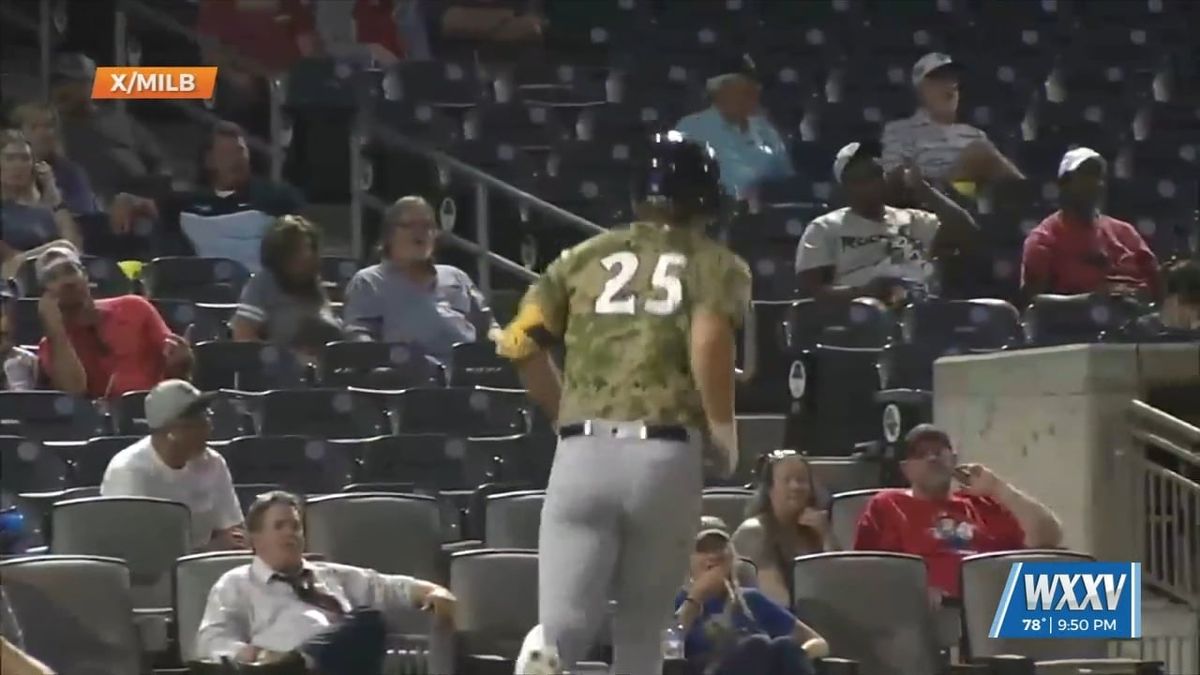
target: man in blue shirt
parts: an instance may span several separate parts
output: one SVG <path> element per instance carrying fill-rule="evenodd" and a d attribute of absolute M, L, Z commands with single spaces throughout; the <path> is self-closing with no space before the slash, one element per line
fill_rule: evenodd
<path fill-rule="evenodd" d="M 677 130 L 694 140 L 706 142 L 714 149 L 720 167 L 721 181 L 728 194 L 740 200 L 751 196 L 755 185 L 766 179 L 787 177 L 795 174 L 783 138 L 761 111 L 760 104 L 761 89 L 754 62 L 744 54 L 707 81 L 706 88 L 712 102 L 709 108 L 682 118 L 676 126 Z"/>

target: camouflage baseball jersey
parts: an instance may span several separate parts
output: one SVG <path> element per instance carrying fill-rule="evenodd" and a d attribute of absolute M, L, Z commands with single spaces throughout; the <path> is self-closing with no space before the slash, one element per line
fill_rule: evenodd
<path fill-rule="evenodd" d="M 707 426 L 697 387 L 691 374 L 689 342 L 692 311 L 701 307 L 728 316 L 735 327 L 741 324 L 750 305 L 751 274 L 746 263 L 729 250 L 695 229 L 636 223 L 627 228 L 604 233 L 564 252 L 528 291 L 523 302 L 535 302 L 542 310 L 547 330 L 565 339 L 566 357 L 559 423 L 598 419 L 686 425 L 702 428 Z"/>

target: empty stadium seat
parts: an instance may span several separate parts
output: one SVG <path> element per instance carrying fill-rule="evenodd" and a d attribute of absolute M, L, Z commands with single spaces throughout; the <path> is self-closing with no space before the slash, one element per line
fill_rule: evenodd
<path fill-rule="evenodd" d="M 17 435 L 39 440 L 80 440 L 104 434 L 108 431 L 103 417 L 90 400 L 56 391 L 2 391 L 0 395 L 0 433 Z"/>
<path fill-rule="evenodd" d="M 390 431 L 390 423 L 385 413 L 368 394 L 340 389 L 286 389 L 266 392 L 252 400 L 252 406 L 258 432 L 264 436 L 303 435 L 319 438 L 370 438 Z"/>
<path fill-rule="evenodd" d="M 396 420 L 398 433 L 445 433 L 463 437 L 508 436 L 525 433 L 531 428 L 532 418 L 531 405 L 523 391 L 477 387 L 455 387 L 442 389 L 420 388 L 408 389 L 388 396 L 388 404 Z"/>
<path fill-rule="evenodd" d="M 316 497 L 307 501 L 304 508 L 306 542 L 309 551 L 322 554 L 326 560 L 375 570 L 387 574 L 406 574 L 420 579 L 443 582 L 439 563 L 441 536 L 438 507 L 435 498 L 428 496 L 373 493 L 350 493 Z M 381 532 L 404 533 L 395 537 L 380 537 Z"/>
<path fill-rule="evenodd" d="M 5 594 L 14 614 L 20 616 L 24 647 L 28 653 L 59 673 L 140 673 L 142 666 L 141 644 L 134 624 L 129 568 L 119 559 L 82 555 L 52 555 L 19 558 L 0 562 L 0 576 L 3 580 Z"/>
<path fill-rule="evenodd" d="M 187 507 L 179 503 L 158 499 L 135 497 L 95 497 L 64 501 L 54 504 L 51 514 L 50 552 L 54 554 L 107 556 L 125 561 L 129 569 L 134 607 L 159 610 L 171 606 L 171 574 L 176 558 L 191 552 L 190 517 Z"/>
<path fill-rule="evenodd" d="M 451 557 L 449 590 L 457 596 L 456 623 L 462 657 L 460 668 L 468 670 L 470 657 L 489 656 L 500 662 L 495 672 L 509 671 L 527 632 L 537 624 L 537 552 L 531 551 L 495 550 L 486 549 L 454 553 Z"/>
<path fill-rule="evenodd" d="M 70 485 L 78 487 L 97 486 L 101 484 L 109 462 L 120 451 L 141 440 L 142 436 L 100 436 L 81 441 L 51 441 L 46 443 L 46 447 L 51 450 L 68 465 L 68 478 Z"/>
<path fill-rule="evenodd" d="M 1010 303 L 994 299 L 969 300 L 930 300 L 909 305 L 900 321 L 901 339 L 887 346 L 883 355 L 888 388 L 932 389 L 934 361 L 941 356 L 988 352 L 1023 346 L 1024 338 L 1018 311 Z"/>
<path fill-rule="evenodd" d="M 479 465 L 489 467 L 488 480 L 523 483 L 532 487 L 543 487 L 547 484 L 553 463 L 557 441 L 557 434 L 549 429 L 521 435 L 467 438 L 467 456 Z"/>
<path fill-rule="evenodd" d="M 538 546 L 538 536 L 543 503 L 545 499 L 545 492 L 541 490 L 526 490 L 488 495 L 486 506 L 484 544 L 490 548 L 521 549 L 536 550 Z"/>
<path fill-rule="evenodd" d="M 132 391 L 124 394 L 113 402 L 110 407 L 110 412 L 116 432 L 123 435 L 144 435 L 149 433 L 145 412 L 145 398 L 149 391 Z"/>
<path fill-rule="evenodd" d="M 305 371 L 292 352 L 269 343 L 252 342 L 209 341 L 195 344 L 193 350 L 196 362 L 193 381 L 200 390 L 211 391 L 222 389 L 231 389 L 243 391 L 261 391 L 286 387 L 300 386 L 304 382 Z"/>
<path fill-rule="evenodd" d="M 829 511 L 830 533 L 837 550 L 853 550 L 857 524 L 860 517 L 870 499 L 881 490 L 876 488 L 869 488 L 835 493 L 830 503 Z"/>
<path fill-rule="evenodd" d="M 1065 296 L 1045 294 L 1035 297 L 1024 314 L 1023 321 L 1027 340 L 1033 346 L 1044 346 L 1097 342 L 1105 331 L 1119 328 L 1145 312 L 1145 308 L 1134 299 L 1126 297 L 1116 297 L 1099 294 Z"/>
<path fill-rule="evenodd" d="M 861 665 L 861 672 L 876 675 L 904 675 L 939 672 L 938 647 L 928 600 L 925 565 L 921 558 L 903 554 L 854 551 L 800 556 L 793 563 L 793 611 L 827 639 L 832 655 L 858 660 Z"/>
<path fill-rule="evenodd" d="M 288 490 L 300 494 L 326 494 L 336 492 L 353 480 L 353 458 L 347 455 L 344 448 L 338 444 L 299 436 L 247 436 L 234 439 L 216 448 L 225 458 L 234 482 L 240 484 L 277 484 Z"/>
<path fill-rule="evenodd" d="M 497 355 L 495 345 L 489 341 L 460 343 L 453 346 L 449 384 L 455 387 L 464 387 L 479 386 L 504 389 L 519 389 L 523 386 L 511 362 Z"/>
<path fill-rule="evenodd" d="M 702 511 L 704 516 L 714 516 L 720 518 L 725 524 L 730 532 L 736 530 L 747 517 L 747 511 L 754 496 L 754 491 L 742 488 L 732 488 L 718 487 L 716 488 L 706 488 L 703 493 L 702 502 Z"/>
<path fill-rule="evenodd" d="M 320 360 L 320 382 L 326 386 L 351 386 L 372 389 L 397 389 L 426 386 L 444 386 L 446 381 L 445 367 L 417 346 L 400 343 L 344 341 L 327 344 L 322 350 Z"/>
<path fill-rule="evenodd" d="M 553 108 L 522 103 L 498 103 L 479 106 L 469 111 L 464 120 L 464 137 L 468 140 L 501 139 L 523 149 L 539 149 L 548 150 L 555 144 L 570 138 L 569 130 L 558 119 Z"/>
<path fill-rule="evenodd" d="M 183 257 L 159 257 L 143 266 L 141 281 L 148 297 L 188 299 L 198 302 L 211 303 L 238 303 L 242 288 L 249 278 L 249 272 L 239 262 L 222 258 Z"/>
<path fill-rule="evenodd" d="M 781 414 L 787 411 L 789 404 L 787 384 L 788 372 L 778 365 L 785 362 L 785 331 L 784 318 L 791 305 L 791 300 L 754 300 L 748 322 L 753 322 L 753 336 L 756 347 L 752 364 L 747 355 L 745 341 L 750 332 L 746 330 L 738 333 L 739 368 L 749 373 L 749 379 L 740 378 L 736 383 L 735 403 L 740 414 Z"/>
<path fill-rule="evenodd" d="M 237 551 L 221 551 L 186 555 L 177 559 L 173 572 L 173 594 L 174 622 L 176 627 L 180 660 L 185 663 L 199 657 L 195 652 L 196 635 L 202 620 L 211 589 L 226 572 L 252 562 L 253 553 Z"/>
<path fill-rule="evenodd" d="M 499 469 L 494 456 L 487 450 L 472 449 L 472 444 L 464 439 L 437 434 L 402 434 L 364 440 L 361 444 L 362 465 L 358 475 L 359 482 L 400 481 L 412 483 L 420 489 L 439 490 L 459 488 L 471 488 L 481 483 L 494 481 Z"/>
<path fill-rule="evenodd" d="M 407 61 L 394 70 L 395 76 L 389 75 L 384 82 L 384 92 L 387 99 L 417 103 L 425 103 L 436 107 L 453 108 L 473 107 L 488 99 L 486 88 L 478 77 L 475 65 L 444 61 Z"/>
<path fill-rule="evenodd" d="M 322 284 L 329 299 L 336 302 L 343 301 L 345 288 L 358 270 L 359 266 L 356 259 L 349 257 L 323 255 L 321 259 L 320 275 L 322 280 Z"/>
<path fill-rule="evenodd" d="M 52 449 L 44 447 L 41 442 L 14 435 L 0 436 L 0 508 L 8 508 L 15 503 L 17 494 L 28 492 L 51 492 L 61 490 L 67 487 L 68 466 Z"/>

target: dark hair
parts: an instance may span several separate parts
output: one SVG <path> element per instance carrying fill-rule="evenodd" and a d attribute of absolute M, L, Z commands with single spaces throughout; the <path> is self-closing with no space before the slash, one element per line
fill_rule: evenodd
<path fill-rule="evenodd" d="M 257 532 L 261 527 L 267 511 L 275 505 L 287 505 L 302 512 L 302 500 L 294 494 L 283 490 L 274 490 L 257 496 L 247 510 L 245 521 L 247 530 L 251 532 Z"/>
<path fill-rule="evenodd" d="M 1167 266 L 1164 271 L 1164 284 L 1167 295 L 1177 295 L 1187 304 L 1200 304 L 1200 262 L 1192 260 L 1185 260 L 1176 262 Z"/>
<path fill-rule="evenodd" d="M 788 570 L 790 557 L 785 555 L 779 544 L 778 527 L 771 504 L 770 493 L 775 477 L 774 466 L 784 459 L 799 458 L 807 470 L 809 489 L 809 501 L 806 507 L 815 507 L 819 505 L 818 488 L 812 466 L 807 456 L 799 451 L 788 449 L 779 449 L 763 455 L 759 461 L 754 495 L 750 501 L 747 511 L 747 518 L 757 518 L 763 529 L 768 548 L 776 558 L 781 570 Z M 820 533 L 806 528 L 800 528 L 801 535 L 812 549 L 820 550 L 824 548 L 824 541 Z"/>
<path fill-rule="evenodd" d="M 260 261 L 264 270 L 270 272 L 278 282 L 283 278 L 283 269 L 289 257 L 299 244 L 306 243 L 319 255 L 321 244 L 321 237 L 319 229 L 314 223 L 300 215 L 285 215 L 276 219 L 264 236 L 260 245 Z"/>
<path fill-rule="evenodd" d="M 243 128 L 235 122 L 221 120 L 214 123 L 209 129 L 208 133 L 204 135 L 199 156 L 199 170 L 197 174 L 205 185 L 209 184 L 208 158 L 216 144 L 217 138 L 245 138 L 246 134 Z"/>

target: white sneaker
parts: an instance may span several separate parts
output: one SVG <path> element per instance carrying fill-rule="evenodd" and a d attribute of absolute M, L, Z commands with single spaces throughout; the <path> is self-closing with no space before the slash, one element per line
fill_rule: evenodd
<path fill-rule="evenodd" d="M 542 627 L 538 624 L 526 635 L 516 662 L 514 675 L 562 675 L 562 664 L 556 647 L 545 643 Z"/>

